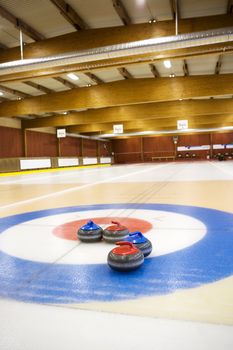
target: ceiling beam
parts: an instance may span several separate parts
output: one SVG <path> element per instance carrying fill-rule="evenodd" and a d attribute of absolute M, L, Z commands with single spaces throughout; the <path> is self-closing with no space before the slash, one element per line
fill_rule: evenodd
<path fill-rule="evenodd" d="M 117 69 L 119 70 L 118 71 L 123 78 L 126 79 L 133 79 L 133 76 L 132 75 L 126 68 L 122 67 Z"/>
<path fill-rule="evenodd" d="M 153 64 L 149 64 L 150 69 L 155 78 L 161 77 L 160 76 L 160 75 L 155 65 Z"/>
<path fill-rule="evenodd" d="M 90 72 L 85 72 L 85 75 L 90 79 L 97 84 L 105 83 L 104 82 L 104 81 L 94 74 Z"/>
<path fill-rule="evenodd" d="M 224 75 L 208 75 L 184 77 L 168 78 L 131 79 L 118 81 L 104 84 L 97 85 L 87 88 L 76 88 L 68 91 L 56 92 L 47 95 L 43 95 L 36 97 L 31 97 L 19 102 L 14 101 L 2 103 L 0 109 L 0 116 L 10 116 L 14 115 L 27 114 L 28 110 L 34 114 L 39 114 L 54 111 L 59 111 L 79 109 L 101 108 L 108 107 L 131 104 L 167 101 L 197 97 L 204 97 L 220 95 L 228 95 L 233 94 L 233 74 L 228 74 Z"/>
<path fill-rule="evenodd" d="M 223 55 L 219 55 L 218 61 L 217 61 L 215 69 L 215 74 L 219 74 L 221 69 L 222 63 Z"/>
<path fill-rule="evenodd" d="M 79 112 L 72 112 L 67 115 L 57 115 L 38 120 L 39 119 L 24 123 L 23 127 L 26 128 L 52 127 L 78 125 L 97 123 L 130 121 L 172 117 L 186 118 L 188 116 L 209 115 L 214 114 L 218 114 L 222 115 L 224 120 L 224 114 L 232 113 L 233 107 L 233 99 L 209 99 L 207 100 L 189 100 L 166 102 L 161 102 L 115 107 L 95 109 Z"/>
<path fill-rule="evenodd" d="M 186 60 L 184 60 L 183 63 L 183 68 L 184 76 L 189 76 L 189 72 L 188 65 Z"/>
<path fill-rule="evenodd" d="M 38 90 L 44 93 L 48 94 L 53 92 L 55 91 L 46 87 L 31 81 L 26 81 L 23 83 Z"/>
<path fill-rule="evenodd" d="M 37 58 L 66 53 L 79 50 L 88 49 L 95 47 L 118 44 L 127 42 L 167 36 L 174 34 L 174 21 L 162 21 L 155 24 L 157 25 L 152 25 L 148 23 L 138 24 L 133 24 L 126 27 L 125 26 L 106 28 L 91 29 L 82 31 L 79 31 L 41 41 L 43 42 L 27 44 L 24 48 L 24 58 Z M 179 33 L 185 33 L 214 29 L 232 26 L 232 15 L 219 15 L 206 17 L 185 19 L 180 19 L 179 24 Z M 6 62 L 19 59 L 19 47 L 9 49 L 2 53 L 0 58 L 0 62 Z"/>
<path fill-rule="evenodd" d="M 78 86 L 74 84 L 67 80 L 60 77 L 54 77 L 53 79 L 57 81 L 70 89 L 74 89 L 79 87 Z"/>
<path fill-rule="evenodd" d="M 36 41 L 40 41 L 46 38 L 22 20 L 21 19 L 16 17 L 8 11 L 1 6 L 0 7 L 0 16 L 4 18 L 15 26 L 17 29 L 21 29 L 24 34 Z"/>
<path fill-rule="evenodd" d="M 123 24 L 127 26 L 127 25 L 131 24 L 131 20 L 121 0 L 112 0 L 112 3 L 114 8 L 121 20 Z"/>
<path fill-rule="evenodd" d="M 143 130 L 162 128 L 166 127 L 177 128 L 177 118 L 168 118 L 166 119 L 156 119 L 148 120 L 140 121 L 142 120 L 123 122 L 124 131 L 133 129 L 134 130 L 138 129 Z M 189 124 L 189 128 L 190 128 L 196 125 L 205 124 L 205 125 L 218 123 L 219 125 L 223 126 L 233 122 L 233 114 L 228 114 L 230 115 L 225 116 L 225 124 L 224 123 L 221 115 L 216 115 L 202 116 L 190 117 L 188 118 Z M 113 123 L 102 123 L 100 124 L 90 124 L 75 126 L 70 126 L 66 128 L 67 132 L 72 133 L 78 133 L 101 132 L 105 132 L 109 130 L 113 130 Z"/>
<path fill-rule="evenodd" d="M 11 94 L 15 96 L 18 96 L 20 98 L 24 98 L 31 97 L 31 95 L 27 94 L 17 90 L 6 87 L 2 85 L 0 85 L 0 90 L 3 92 Z"/>
<path fill-rule="evenodd" d="M 79 15 L 73 8 L 73 7 L 63 0 L 50 0 L 56 7 L 64 18 L 77 30 L 87 29 L 88 27 L 88 26 Z"/>

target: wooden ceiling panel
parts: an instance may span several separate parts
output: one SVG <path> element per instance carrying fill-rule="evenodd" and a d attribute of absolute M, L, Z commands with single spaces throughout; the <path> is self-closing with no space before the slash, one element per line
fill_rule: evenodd
<path fill-rule="evenodd" d="M 101 70 L 97 70 L 95 71 L 98 76 L 106 83 L 111 82 L 122 80 L 124 80 L 124 79 L 117 69 L 116 69 L 112 68 L 114 69 Z"/>
<path fill-rule="evenodd" d="M 129 13 L 133 23 L 138 23 L 147 22 L 150 20 L 155 19 L 158 21 L 172 20 L 172 15 L 170 11 L 170 6 L 169 1 L 171 0 L 138 0 L 134 1 L 128 0 L 124 0 L 124 5 L 128 13 Z"/>
<path fill-rule="evenodd" d="M 55 91 L 64 91 L 69 90 L 69 88 L 64 86 L 64 85 L 54 79 L 50 78 L 33 78 L 35 79 L 31 79 L 31 81 L 37 84 L 41 84 L 42 85 L 49 89 L 51 89 Z"/>
<path fill-rule="evenodd" d="M 190 0 L 179 0 L 179 4 L 180 14 L 181 18 L 200 17 L 204 16 L 219 15 L 224 14 L 227 12 L 227 8 L 228 0 L 194 0 L 196 1 Z"/>
<path fill-rule="evenodd" d="M 139 65 L 134 65 L 127 67 L 127 69 L 131 75 L 135 78 L 151 78 L 153 77 L 153 73 L 152 73 L 149 65 L 147 64 L 143 64 Z"/>
<path fill-rule="evenodd" d="M 228 54 L 230 55 L 223 55 L 222 60 L 221 69 L 221 73 L 223 74 L 232 73 L 233 71 L 233 54 Z"/>
<path fill-rule="evenodd" d="M 59 13 L 51 2 L 47 0 L 34 1 L 22 0 L 18 1 L 18 5 L 15 0 L 1 0 L 1 5 L 15 16 L 21 19 L 38 32 L 47 38 L 56 36 L 71 32 L 75 30 Z"/>
<path fill-rule="evenodd" d="M 77 11 L 83 20 L 87 23 L 90 28 L 101 28 L 110 27 L 122 25 L 122 22 L 113 7 L 111 0 L 84 0 L 86 1 L 80 0 L 68 0 L 69 4 Z"/>
<path fill-rule="evenodd" d="M 37 96 L 42 94 L 42 92 L 32 87 L 20 82 L 16 82 L 18 83 L 9 83 L 1 84 L 1 85 L 11 89 L 17 90 L 22 92 L 23 93 L 28 94 L 33 96 Z"/>
<path fill-rule="evenodd" d="M 214 55 L 210 57 L 203 57 L 188 59 L 186 59 L 189 69 L 190 76 L 191 75 L 211 74 L 215 74 L 216 63 L 217 63 L 219 57 L 218 55 Z"/>

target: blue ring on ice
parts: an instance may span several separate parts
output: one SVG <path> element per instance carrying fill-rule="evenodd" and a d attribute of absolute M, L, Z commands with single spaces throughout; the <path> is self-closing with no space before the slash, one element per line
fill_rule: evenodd
<path fill-rule="evenodd" d="M 111 270 L 107 264 L 88 264 L 84 265 L 64 264 L 56 264 L 37 262 L 22 259 L 12 256 L 0 250 L 0 297 L 38 303 L 80 303 L 98 301 L 112 301 L 125 300 L 156 295 L 164 295 L 182 289 L 193 288 L 228 277 L 233 273 L 233 213 L 200 207 L 165 204 L 148 204 L 128 203 L 126 204 L 109 204 L 87 205 L 51 209 L 18 214 L 0 219 L 0 233 L 16 225 L 35 219 L 66 213 L 91 210 L 125 209 L 144 210 L 156 210 L 187 215 L 200 220 L 207 228 L 207 233 L 201 240 L 190 246 L 181 250 L 157 257 L 146 258 L 142 268 L 128 273 L 123 273 Z"/>

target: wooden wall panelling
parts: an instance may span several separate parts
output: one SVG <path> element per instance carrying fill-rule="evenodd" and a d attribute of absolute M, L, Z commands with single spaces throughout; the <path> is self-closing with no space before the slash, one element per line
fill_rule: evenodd
<path fill-rule="evenodd" d="M 180 146 L 189 146 L 187 145 L 193 146 L 208 145 L 210 141 L 210 137 L 209 134 L 191 134 L 189 135 L 179 135 L 178 137 L 178 141 L 177 145 Z"/>
<path fill-rule="evenodd" d="M 96 140 L 88 139 L 84 139 L 82 140 L 83 144 L 83 152 L 82 156 L 85 157 L 96 157 L 97 155 L 97 142 Z"/>
<path fill-rule="evenodd" d="M 0 126 L 0 158 L 20 157 L 24 156 L 23 151 L 23 141 L 22 130 L 20 129 L 13 128 Z"/>
<path fill-rule="evenodd" d="M 44 133 L 32 131 L 27 131 L 26 135 L 27 137 L 27 157 L 54 157 L 58 156 L 57 151 L 57 138 L 55 134 Z"/>
<path fill-rule="evenodd" d="M 174 157 L 175 155 L 175 149 L 173 140 L 172 136 L 155 136 L 153 137 L 147 137 L 143 138 L 144 159 L 146 161 L 151 161 L 153 157 L 155 160 L 156 158 L 157 157 L 163 159 L 162 157 Z"/>
<path fill-rule="evenodd" d="M 71 137 L 68 136 L 64 138 L 60 138 L 60 156 L 63 157 L 71 157 L 75 156 L 76 157 L 80 157 L 81 155 L 81 138 Z"/>
<path fill-rule="evenodd" d="M 112 147 L 113 147 L 114 157 L 115 163 L 131 163 L 140 162 L 142 161 L 141 152 L 141 138 L 137 137 L 133 138 L 129 138 L 119 139 L 113 140 Z"/>
<path fill-rule="evenodd" d="M 213 144 L 222 144 L 233 143 L 233 132 L 228 132 L 230 133 L 213 133 L 212 136 Z"/>

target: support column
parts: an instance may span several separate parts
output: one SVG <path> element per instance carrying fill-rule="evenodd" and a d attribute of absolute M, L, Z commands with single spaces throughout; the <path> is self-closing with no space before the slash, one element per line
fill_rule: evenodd
<path fill-rule="evenodd" d="M 57 138 L 57 153 L 58 157 L 61 157 L 61 142 L 60 138 Z"/>
<path fill-rule="evenodd" d="M 141 161 L 144 162 L 144 152 L 143 141 L 143 137 L 141 137 Z"/>
<path fill-rule="evenodd" d="M 27 129 L 22 129 L 22 139 L 23 153 L 23 157 L 27 157 L 28 152 L 27 151 L 27 134 L 26 136 Z"/>
<path fill-rule="evenodd" d="M 210 133 L 210 159 L 214 158 L 213 157 L 213 142 L 212 133 Z"/>

